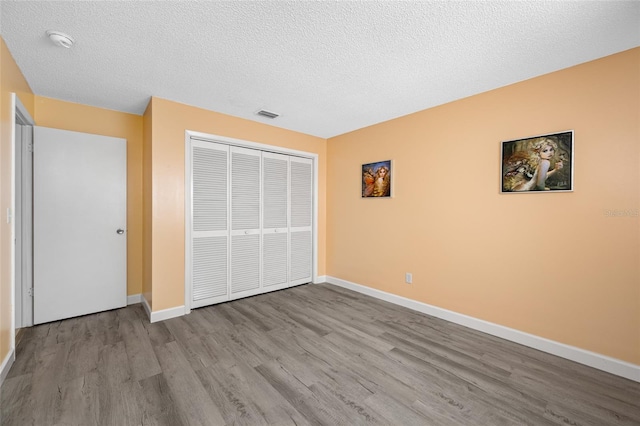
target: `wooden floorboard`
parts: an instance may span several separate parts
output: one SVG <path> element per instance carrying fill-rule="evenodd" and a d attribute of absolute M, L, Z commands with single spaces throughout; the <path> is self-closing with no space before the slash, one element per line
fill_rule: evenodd
<path fill-rule="evenodd" d="M 46 324 L 22 330 L 15 361 L 0 391 L 0 425 L 171 425 L 543 425 L 640 425 L 640 384 L 342 288 L 323 284 L 302 286 L 194 310 L 190 315 L 150 324 L 141 305 Z"/>

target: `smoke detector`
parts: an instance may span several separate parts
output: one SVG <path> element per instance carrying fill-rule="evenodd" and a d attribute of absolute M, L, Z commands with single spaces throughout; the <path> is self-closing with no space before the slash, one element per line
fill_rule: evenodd
<path fill-rule="evenodd" d="M 73 38 L 68 35 L 58 31 L 50 30 L 46 32 L 47 35 L 54 44 L 60 47 L 71 48 L 75 42 Z"/>

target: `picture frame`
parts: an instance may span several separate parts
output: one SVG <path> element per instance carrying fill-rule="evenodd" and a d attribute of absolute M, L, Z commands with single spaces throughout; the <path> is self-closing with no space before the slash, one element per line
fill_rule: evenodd
<path fill-rule="evenodd" d="M 391 198 L 393 194 L 393 188 L 392 184 L 393 180 L 393 167 L 392 160 L 386 160 L 363 164 L 361 170 L 361 180 L 362 187 L 361 198 Z"/>
<path fill-rule="evenodd" d="M 572 192 L 574 181 L 573 177 L 574 161 L 574 130 L 569 130 L 555 133 L 551 133 L 501 142 L 501 193 L 538 193 L 561 192 Z"/>

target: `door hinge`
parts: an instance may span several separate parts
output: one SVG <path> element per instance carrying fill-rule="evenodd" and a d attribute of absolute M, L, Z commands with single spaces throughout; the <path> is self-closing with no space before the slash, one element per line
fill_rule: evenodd
<path fill-rule="evenodd" d="M 28 152 L 33 153 L 33 144 L 28 144 Z"/>
<path fill-rule="evenodd" d="M 27 293 L 29 297 L 33 297 L 34 292 L 33 289 L 34 288 L 29 288 L 27 291 Z"/>

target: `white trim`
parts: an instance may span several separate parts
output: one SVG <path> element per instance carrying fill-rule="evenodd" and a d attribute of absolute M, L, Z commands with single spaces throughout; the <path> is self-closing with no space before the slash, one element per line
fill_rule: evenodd
<path fill-rule="evenodd" d="M 327 276 L 325 275 L 321 275 L 323 276 L 317 276 L 313 281 L 314 284 L 324 283 L 327 282 Z"/>
<path fill-rule="evenodd" d="M 289 148 L 238 139 L 216 135 L 199 132 L 188 130 L 186 130 L 186 140 L 192 138 L 200 140 L 204 142 L 217 142 L 225 144 L 270 152 L 278 153 L 297 156 L 305 158 L 317 158 L 318 154 Z"/>
<path fill-rule="evenodd" d="M 313 203 L 312 207 L 313 211 L 312 220 L 312 238 L 313 242 L 312 253 L 312 282 L 317 282 L 318 264 L 318 214 L 319 210 L 318 199 L 318 157 L 317 155 L 312 159 L 313 175 Z"/>
<path fill-rule="evenodd" d="M 479 331 L 570 360 L 635 381 L 640 383 L 640 366 L 617 359 L 537 336 L 486 321 L 403 297 L 330 276 L 328 276 L 326 281 L 331 284 L 345 288 L 379 299 L 399 305 Z"/>
<path fill-rule="evenodd" d="M 15 232 L 15 209 L 16 196 L 15 192 L 16 176 L 16 166 L 15 162 L 16 158 L 16 145 L 15 141 L 16 133 L 16 122 L 18 121 L 23 125 L 33 126 L 35 123 L 29 112 L 22 103 L 16 93 L 11 93 L 10 107 L 11 151 L 11 193 L 10 210 L 11 216 L 10 233 L 11 237 L 10 252 L 10 326 L 9 358 L 4 358 L 0 374 L 0 386 L 4 378 L 4 368 L 11 365 L 15 359 L 15 340 L 16 328 L 15 313 L 16 309 L 15 304 L 15 294 L 16 290 L 15 273 L 15 251 L 16 245 L 14 242 L 16 237 Z M 9 212 L 0 212 L 3 214 L 9 214 Z"/>
<path fill-rule="evenodd" d="M 157 322 L 177 317 L 182 316 L 188 313 L 184 305 L 176 307 L 166 309 L 158 311 L 152 311 L 150 306 L 145 296 L 141 293 L 140 298 L 144 308 L 148 316 L 151 323 Z"/>
<path fill-rule="evenodd" d="M 12 92 L 11 97 L 11 124 L 11 170 L 10 189 L 11 193 L 10 200 L 10 212 L 11 216 L 10 225 L 10 317 L 10 338 L 9 347 L 10 351 L 15 358 L 15 346 L 16 324 L 15 318 L 16 312 L 15 308 L 16 278 L 15 264 L 16 260 L 16 246 L 15 242 L 16 234 L 15 220 L 16 202 L 16 193 L 15 189 L 16 181 L 16 144 L 15 140 L 16 136 L 16 121 L 18 117 L 17 111 L 19 100 L 16 94 Z M 9 212 L 8 210 L 6 220 L 9 221 Z"/>
<path fill-rule="evenodd" d="M 0 389 L 3 383 L 9 372 L 11 367 L 15 360 L 15 352 L 12 347 L 0 366 Z"/>
<path fill-rule="evenodd" d="M 141 294 L 141 302 L 150 321 L 151 323 L 151 309 L 149 304 L 144 294 Z"/>
<path fill-rule="evenodd" d="M 131 295 L 128 295 L 127 298 L 127 305 L 129 305 L 138 304 L 142 302 L 142 294 L 135 294 Z"/>
<path fill-rule="evenodd" d="M 184 254 L 184 298 L 185 314 L 190 314 L 192 305 L 191 264 L 192 231 L 193 226 L 191 217 L 192 215 L 192 170 L 191 165 L 192 161 L 191 132 L 187 130 L 185 133 L 185 145 L 184 143 L 185 152 L 184 159 L 185 157 L 184 171 L 185 169 L 184 184 L 185 213 L 184 246 L 185 247 Z"/>
<path fill-rule="evenodd" d="M 150 322 L 153 323 L 185 315 L 186 309 L 184 305 L 179 306 L 158 311 L 151 311 Z"/>

